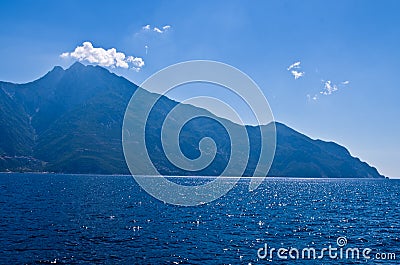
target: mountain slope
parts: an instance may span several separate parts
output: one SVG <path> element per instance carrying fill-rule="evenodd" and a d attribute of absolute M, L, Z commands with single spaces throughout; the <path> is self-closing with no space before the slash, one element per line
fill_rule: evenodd
<path fill-rule="evenodd" d="M 131 95 L 139 88 L 127 80 L 114 74 L 101 67 L 86 66 L 76 63 L 66 70 L 58 66 L 38 80 L 25 84 L 0 83 L 0 171 L 44 171 L 72 173 L 129 174 L 124 158 L 121 141 L 123 116 Z M 269 176 L 315 177 L 382 177 L 376 169 L 352 157 L 346 149 L 336 144 L 311 139 L 295 131 L 280 123 L 276 123 L 277 135 L 277 144 L 276 155 Z M 214 161 L 205 169 L 195 172 L 181 170 L 169 162 L 165 155 L 160 139 L 160 128 L 167 115 L 178 103 L 163 96 L 151 111 L 146 130 L 146 138 L 150 157 L 159 171 L 166 175 L 217 175 L 222 172 L 230 156 L 229 136 L 221 124 L 209 118 L 197 118 L 187 123 L 182 129 L 179 140 L 182 152 L 189 158 L 194 159 L 200 155 L 198 144 L 203 137 L 211 137 L 216 143 L 218 151 Z M 250 159 L 244 175 L 253 175 L 259 152 L 259 130 L 269 130 L 267 125 L 259 128 L 249 126 L 245 128 L 249 134 L 251 148 Z M 183 110 L 188 113 L 210 115 L 207 111 L 187 104 Z M 233 130 L 240 130 L 239 125 L 229 122 L 228 127 Z M 143 102 L 155 95 L 145 91 Z M 142 166 L 139 160 L 137 166 Z"/>
<path fill-rule="evenodd" d="M 351 156 L 347 149 L 333 142 L 327 142 L 319 140 L 314 140 L 280 123 L 277 123 L 277 148 L 274 162 L 269 174 L 276 176 L 282 176 L 325 177 L 335 177 L 339 178 L 348 177 L 364 177 L 371 178 L 380 176 L 377 170 L 366 163 L 361 161 L 357 158 Z"/>
<path fill-rule="evenodd" d="M 126 106 L 131 96 L 137 87 L 126 80 L 118 77 L 113 82 L 113 87 L 103 88 L 102 92 L 91 98 L 56 120 L 48 129 L 41 134 L 34 149 L 35 156 L 45 161 L 50 161 L 45 170 L 70 173 L 78 171 L 81 173 L 105 173 L 109 174 L 118 173 L 128 173 L 123 156 L 121 142 L 123 116 L 125 111 Z"/>
<path fill-rule="evenodd" d="M 1 138 L 0 145 L 0 155 L 7 155 L 11 156 L 22 155 L 30 155 L 32 152 L 32 148 L 34 141 L 34 131 L 30 124 L 30 118 L 24 111 L 19 104 L 16 103 L 4 90 L 5 87 L 16 87 L 15 85 L 8 83 L 0 83 L 0 134 Z"/>
<path fill-rule="evenodd" d="M 110 73 L 106 69 L 99 67 L 85 66 L 79 63 L 75 63 L 66 71 L 58 66 L 55 67 L 43 77 L 30 83 L 5 87 L 5 91 L 10 94 L 16 103 L 23 107 L 25 111 L 32 119 L 32 125 L 39 134 L 46 130 L 49 126 L 63 115 L 77 107 L 84 105 L 86 101 L 90 100 L 99 95 L 114 89 L 118 90 L 118 84 L 113 84 L 118 77 Z"/>

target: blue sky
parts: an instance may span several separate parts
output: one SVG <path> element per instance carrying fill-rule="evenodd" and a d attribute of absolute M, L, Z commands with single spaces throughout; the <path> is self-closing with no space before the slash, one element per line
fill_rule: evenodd
<path fill-rule="evenodd" d="M 349 1 L 129 1 L 116 3 L 95 1 L 1 1 L 0 9 L 0 80 L 22 83 L 37 79 L 56 65 L 67 67 L 75 60 L 71 53 L 86 40 L 95 47 L 107 49 L 113 48 L 133 58 L 141 58 L 145 64 L 138 71 L 117 67 L 110 70 L 139 84 L 157 71 L 171 64 L 194 59 L 207 59 L 219 61 L 235 66 L 250 76 L 261 88 L 268 99 L 276 119 L 313 138 L 334 141 L 347 147 L 352 154 L 377 167 L 380 172 L 390 177 L 400 178 L 400 122 L 400 117 L 398 76 L 400 56 L 400 1 Z M 296 80 L 292 74 L 292 70 L 305 74 Z M 300 68 L 287 69 L 295 62 L 300 62 Z M 63 53 L 67 53 L 64 59 L 59 56 Z M 142 28 L 149 24 L 149 29 Z"/>

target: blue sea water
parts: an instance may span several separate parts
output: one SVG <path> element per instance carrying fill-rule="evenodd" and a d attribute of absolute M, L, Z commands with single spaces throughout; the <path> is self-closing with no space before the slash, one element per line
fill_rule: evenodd
<path fill-rule="evenodd" d="M 398 264 L 400 259 L 400 180 L 350 179 L 267 179 L 256 191 L 248 192 L 248 180 L 242 180 L 225 196 L 211 203 L 195 207 L 172 206 L 159 201 L 140 188 L 131 176 L 66 175 L 46 174 L 0 174 L 0 264 L 240 264 L 269 264 L 273 263 L 308 264 Z M 330 245 L 339 249 L 337 237 L 345 237 L 348 243 L 341 248 L 371 249 L 369 258 L 331 258 L 327 254 L 320 259 L 281 259 L 274 252 L 273 257 L 259 258 L 257 252 L 262 247 L 294 249 L 314 248 L 318 251 Z M 376 254 L 384 254 L 387 258 L 391 252 L 397 255 L 395 260 L 392 255 L 390 260 L 378 260 Z M 201 180 L 191 178 L 186 180 L 194 184 Z"/>

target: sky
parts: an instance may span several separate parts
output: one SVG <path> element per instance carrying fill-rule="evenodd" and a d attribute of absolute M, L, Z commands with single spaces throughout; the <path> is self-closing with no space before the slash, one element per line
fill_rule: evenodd
<path fill-rule="evenodd" d="M 336 142 L 347 147 L 351 154 L 376 167 L 380 173 L 392 178 L 400 178 L 400 104 L 400 92 L 398 84 L 400 53 L 400 1 L 355 1 L 351 0 L 319 1 L 130 1 L 123 2 L 81 1 L 40 1 L 1 1 L 0 6 L 0 80 L 21 83 L 32 81 L 42 76 L 57 65 L 67 68 L 75 61 L 100 65 L 138 84 L 158 71 L 169 65 L 189 60 L 214 60 L 234 66 L 250 76 L 259 86 L 268 100 L 275 119 L 313 138 Z M 173 98 L 180 100 L 191 96 L 215 92 L 212 86 L 194 86 L 171 94 Z M 216 92 L 221 97 L 229 99 L 225 92 Z"/>

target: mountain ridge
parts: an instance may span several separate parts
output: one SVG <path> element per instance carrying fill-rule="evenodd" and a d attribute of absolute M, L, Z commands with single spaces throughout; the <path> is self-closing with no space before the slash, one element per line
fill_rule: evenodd
<path fill-rule="evenodd" d="M 85 66 L 77 62 L 67 69 L 57 66 L 37 80 L 23 84 L 15 84 L 8 82 L 0 82 L 0 135 L 2 140 L 0 144 L 0 171 L 46 171 L 62 173 L 128 174 L 121 146 L 121 128 L 126 106 L 138 86 L 124 78 L 111 73 L 107 69 L 97 66 Z M 382 178 L 377 169 L 352 156 L 346 148 L 333 142 L 326 142 L 318 139 L 314 140 L 279 122 L 275 122 L 277 129 L 277 145 L 276 156 L 268 175 L 275 176 L 306 177 L 369 177 Z M 198 153 L 196 142 L 201 136 L 211 132 L 201 132 L 199 122 L 194 122 L 188 128 L 183 144 L 183 149 L 187 155 L 195 158 Z M 156 143 L 152 155 L 162 170 L 163 174 L 170 175 L 186 173 L 173 168 L 165 159 L 159 158 L 163 153 Z M 159 108 L 154 115 L 154 124 L 160 123 L 167 110 L 179 103 L 163 97 Z M 220 165 L 216 164 L 202 172 L 208 175 L 218 174 Z M 227 150 L 223 149 L 218 164 L 227 160 Z M 158 128 L 154 127 L 148 137 L 155 139 Z M 207 128 L 211 131 L 217 126 L 206 121 Z M 189 111 L 205 111 L 189 105 Z M 213 135 L 224 144 L 226 140 L 218 135 Z M 17 156 L 24 157 L 24 161 L 19 163 L 17 158 L 10 159 Z M 15 124 L 18 131 L 14 133 L 10 121 Z M 15 135 L 16 139 L 5 142 L 10 136 Z M 250 165 L 247 172 L 251 172 Z M 246 130 L 251 130 L 249 125 Z"/>

